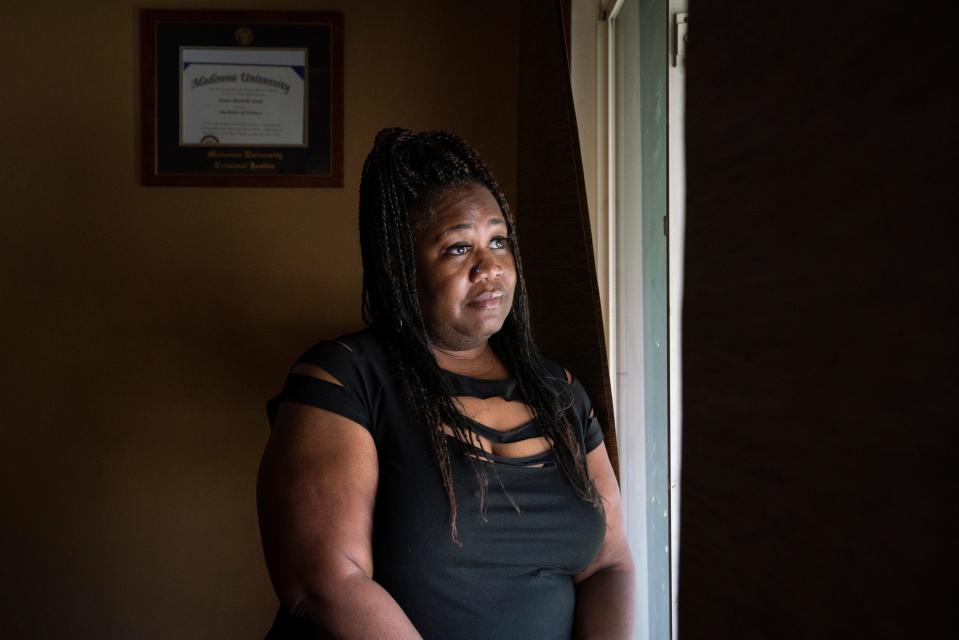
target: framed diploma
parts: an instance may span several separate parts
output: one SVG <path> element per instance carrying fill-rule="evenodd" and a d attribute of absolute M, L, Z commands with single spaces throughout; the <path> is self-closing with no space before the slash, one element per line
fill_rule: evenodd
<path fill-rule="evenodd" d="M 141 10 L 141 36 L 143 184 L 150 186 L 343 187 L 343 40 L 342 13 L 336 12 Z"/>

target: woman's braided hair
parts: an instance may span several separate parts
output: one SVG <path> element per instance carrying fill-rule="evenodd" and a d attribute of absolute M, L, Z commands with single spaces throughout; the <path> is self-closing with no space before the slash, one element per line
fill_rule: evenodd
<path fill-rule="evenodd" d="M 381 129 L 364 164 L 360 189 L 359 220 L 363 267 L 363 319 L 383 337 L 391 354 L 395 371 L 413 405 L 426 422 L 429 439 L 448 498 L 452 539 L 458 544 L 457 507 L 453 484 L 449 444 L 442 426 L 446 424 L 461 442 L 471 442 L 469 423 L 453 403 L 455 393 L 436 362 L 418 299 L 413 225 L 409 213 L 427 209 L 431 200 L 448 189 L 476 183 L 487 188 L 496 200 L 506 221 L 509 244 L 515 262 L 516 282 L 512 309 L 500 331 L 490 338 L 491 347 L 511 371 L 544 436 L 552 448 L 559 467 L 578 495 L 602 511 L 602 501 L 587 471 L 585 453 L 564 412 L 572 405 L 571 388 L 566 384 L 556 385 L 533 340 L 527 293 L 516 236 L 516 226 L 503 192 L 475 150 L 459 137 L 442 131 L 416 133 L 400 128 Z M 492 468 L 501 486 L 495 465 L 487 465 L 470 454 L 483 516 L 488 483 L 487 466 Z M 518 512 L 519 508 L 504 490 L 510 502 Z"/>

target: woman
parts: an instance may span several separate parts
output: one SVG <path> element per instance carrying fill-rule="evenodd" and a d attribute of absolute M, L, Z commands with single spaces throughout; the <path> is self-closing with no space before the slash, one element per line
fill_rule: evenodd
<path fill-rule="evenodd" d="M 260 526 L 268 568 L 282 606 L 268 638 L 494 639 L 499 638 L 631 638 L 633 567 L 623 530 L 618 487 L 586 391 L 565 369 L 539 355 L 533 341 L 514 222 L 502 192 L 484 163 L 466 143 L 451 134 L 388 129 L 379 132 L 364 166 L 360 192 L 360 230 L 364 271 L 363 316 L 370 328 L 315 345 L 296 361 L 281 394 L 268 404 L 273 429 L 257 480 Z"/>

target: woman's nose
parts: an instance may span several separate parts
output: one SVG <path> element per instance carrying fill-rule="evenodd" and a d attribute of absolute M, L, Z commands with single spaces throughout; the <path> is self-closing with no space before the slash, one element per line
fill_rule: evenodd
<path fill-rule="evenodd" d="M 490 252 L 476 253 L 476 261 L 470 271 L 470 277 L 472 281 L 477 281 L 486 278 L 497 277 L 502 274 L 503 268 L 496 256 Z"/>

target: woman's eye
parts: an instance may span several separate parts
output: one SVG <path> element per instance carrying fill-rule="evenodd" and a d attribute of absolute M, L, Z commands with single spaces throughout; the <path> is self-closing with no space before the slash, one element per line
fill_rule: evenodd
<path fill-rule="evenodd" d="M 451 255 L 458 256 L 465 255 L 471 246 L 464 244 L 457 244 L 459 245 L 454 245 L 448 248 L 446 252 Z"/>
<path fill-rule="evenodd" d="M 492 244 L 493 248 L 498 249 L 502 249 L 508 247 L 508 238 L 504 237 L 497 237 L 492 240 Z"/>

